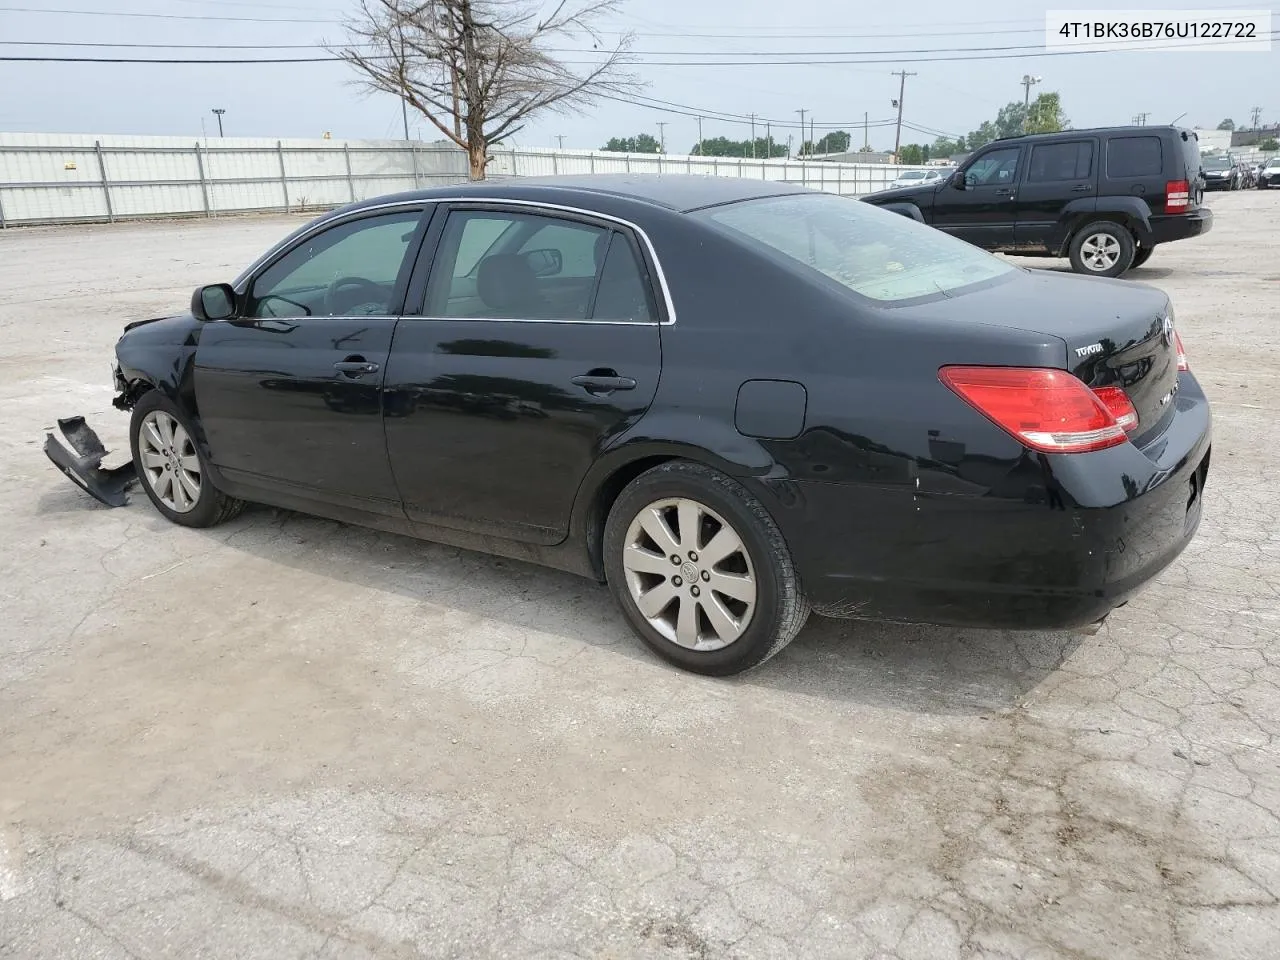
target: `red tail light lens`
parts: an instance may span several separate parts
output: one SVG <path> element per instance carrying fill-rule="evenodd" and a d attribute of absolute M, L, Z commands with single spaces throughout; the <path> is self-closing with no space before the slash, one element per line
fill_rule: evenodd
<path fill-rule="evenodd" d="M 1138 426 L 1138 415 L 1128 396 L 1120 387 L 1115 386 L 1093 387 L 1093 392 L 1101 401 L 1114 418 L 1116 422 L 1126 433 L 1131 432 Z"/>
<path fill-rule="evenodd" d="M 1127 441 L 1125 429 L 1106 400 L 1068 372 L 1055 369 L 947 366 L 939 371 L 940 380 L 975 409 L 1030 448 L 1045 453 L 1089 452 L 1108 448 Z M 1136 414 L 1130 404 L 1127 411 L 1132 414 L 1136 426 Z"/>
<path fill-rule="evenodd" d="M 1190 201 L 1190 186 L 1188 180 L 1175 180 L 1166 182 L 1166 213 L 1174 213 L 1185 212 L 1188 208 Z"/>
<path fill-rule="evenodd" d="M 1189 362 L 1182 342 L 1179 334 L 1175 331 L 1174 335 L 1175 341 L 1177 360 L 1177 368 L 1179 372 L 1189 372 Z"/>

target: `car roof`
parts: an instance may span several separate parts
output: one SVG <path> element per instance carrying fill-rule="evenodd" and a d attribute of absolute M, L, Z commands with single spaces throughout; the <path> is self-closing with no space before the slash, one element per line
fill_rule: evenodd
<path fill-rule="evenodd" d="M 741 177 L 677 174 L 598 174 L 572 176 L 507 178 L 459 184 L 381 197 L 350 206 L 347 210 L 390 202 L 418 199 L 520 199 L 589 207 L 600 198 L 622 199 L 683 212 L 750 199 L 812 192 L 796 184 Z"/>
<path fill-rule="evenodd" d="M 1098 136 L 1125 136 L 1138 135 L 1155 136 L 1170 133 L 1180 136 L 1185 132 L 1189 137 L 1195 137 L 1194 132 L 1170 125 L 1157 125 L 1145 126 L 1132 125 L 1128 126 L 1096 127 L 1090 128 L 1070 129 L 1048 133 L 1018 135 L 999 138 L 995 142 L 1026 141 L 1035 142 L 1065 138 L 1071 138 L 1083 135 Z"/>

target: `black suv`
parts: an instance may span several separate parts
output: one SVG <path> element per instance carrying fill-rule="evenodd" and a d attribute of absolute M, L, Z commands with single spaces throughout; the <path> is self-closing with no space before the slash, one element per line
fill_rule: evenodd
<path fill-rule="evenodd" d="M 1088 275 L 1114 277 L 1145 262 L 1158 244 L 1203 234 L 1212 228 L 1212 212 L 1201 204 L 1205 183 L 1196 133 L 1176 127 L 1143 126 L 1088 129 L 1001 139 L 976 150 L 952 177 L 939 184 L 883 191 L 861 198 L 935 227 L 988 250 L 1029 256 L 1070 257 L 1074 271 Z"/>

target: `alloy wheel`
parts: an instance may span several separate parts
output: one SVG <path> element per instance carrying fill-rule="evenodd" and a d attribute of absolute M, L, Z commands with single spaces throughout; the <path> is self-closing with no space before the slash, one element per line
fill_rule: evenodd
<path fill-rule="evenodd" d="M 626 534 L 622 564 L 630 596 L 653 629 L 672 643 L 692 650 L 711 651 L 722 649 L 740 638 L 749 625 L 756 606 L 757 584 L 754 570 L 743 539 L 723 517 L 699 501 L 681 497 L 659 500 L 647 505 L 635 516 Z"/>
<path fill-rule="evenodd" d="M 1088 236 L 1083 242 L 1080 251 L 1082 261 L 1091 270 L 1098 272 L 1103 272 L 1115 266 L 1121 256 L 1121 248 L 1119 242 L 1111 234 L 1099 233 Z"/>
<path fill-rule="evenodd" d="M 154 410 L 146 415 L 141 425 L 138 438 L 138 448 L 142 474 L 157 499 L 166 507 L 176 513 L 186 513 L 193 510 L 200 497 L 202 482 L 201 466 L 191 437 L 185 429 L 174 417 L 162 410 Z"/>

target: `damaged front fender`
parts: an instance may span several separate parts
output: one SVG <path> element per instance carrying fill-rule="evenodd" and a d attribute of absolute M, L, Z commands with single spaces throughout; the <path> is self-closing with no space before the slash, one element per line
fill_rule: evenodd
<path fill-rule="evenodd" d="M 113 507 L 125 506 L 129 501 L 126 490 L 138 480 L 136 468 L 132 460 L 120 466 L 109 469 L 102 468 L 101 463 L 108 452 L 96 434 L 81 416 L 57 420 L 62 441 L 51 432 L 47 433 L 43 449 L 53 464 L 70 479 L 100 502 Z"/>

